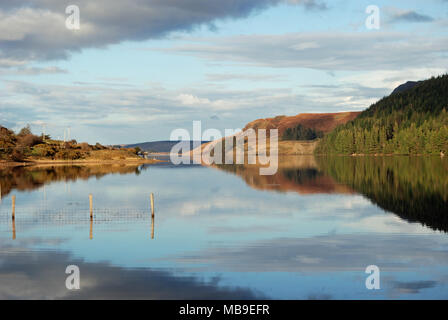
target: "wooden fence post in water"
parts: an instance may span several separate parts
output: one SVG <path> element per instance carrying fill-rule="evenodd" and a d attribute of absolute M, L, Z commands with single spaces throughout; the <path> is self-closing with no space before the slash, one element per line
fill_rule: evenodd
<path fill-rule="evenodd" d="M 90 216 L 90 231 L 89 238 L 92 239 L 93 239 L 93 195 L 91 194 L 89 194 L 89 198 Z"/>
<path fill-rule="evenodd" d="M 91 216 L 90 221 L 90 231 L 89 238 L 92 239 L 93 239 L 93 219 Z"/>
<path fill-rule="evenodd" d="M 16 234 L 15 221 L 15 210 L 16 198 L 14 194 L 12 197 L 12 224 L 13 240 L 17 239 L 16 238 Z"/>
<path fill-rule="evenodd" d="M 12 239 L 15 240 L 16 238 L 16 232 L 15 221 L 13 218 L 12 223 L 12 233 L 13 231 Z"/>
<path fill-rule="evenodd" d="M 16 197 L 14 194 L 12 197 L 12 220 L 15 220 L 15 209 L 16 201 Z"/>
<path fill-rule="evenodd" d="M 151 206 L 151 239 L 154 239 L 154 219 L 155 215 L 154 200 L 154 194 L 152 193 L 150 194 Z"/>
<path fill-rule="evenodd" d="M 154 215 L 152 215 L 151 220 L 151 239 L 154 239 Z"/>
<path fill-rule="evenodd" d="M 151 202 L 151 214 L 153 218 L 155 213 L 154 204 L 154 195 L 152 192 L 150 196 Z"/>
<path fill-rule="evenodd" d="M 90 219 L 94 218 L 93 217 L 93 198 L 92 194 L 89 194 L 89 198 L 90 212 Z"/>

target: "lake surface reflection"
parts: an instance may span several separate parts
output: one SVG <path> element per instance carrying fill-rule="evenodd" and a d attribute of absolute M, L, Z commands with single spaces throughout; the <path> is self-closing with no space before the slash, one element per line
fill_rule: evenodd
<path fill-rule="evenodd" d="M 175 166 L 165 162 L 157 165 L 57 166 L 20 167 L 0 169 L 1 194 L 0 215 L 0 299 L 28 298 L 61 299 L 94 298 L 126 299 L 130 298 L 161 299 L 448 299 L 448 161 L 440 158 L 406 157 L 333 157 L 329 158 L 289 157 L 280 160 L 280 168 L 275 176 L 259 176 L 257 167 L 245 165 L 211 167 L 193 166 Z M 78 265 L 81 271 L 81 290 L 70 291 L 65 288 L 65 270 L 68 265 Z M 381 269 L 381 290 L 367 290 L 365 286 L 365 268 L 375 264 Z M 155 193 L 155 220 L 151 219 L 149 195 Z M 89 217 L 89 194 L 93 195 L 94 218 Z M 13 221 L 11 204 L 13 194 L 16 198 L 15 217 Z"/>

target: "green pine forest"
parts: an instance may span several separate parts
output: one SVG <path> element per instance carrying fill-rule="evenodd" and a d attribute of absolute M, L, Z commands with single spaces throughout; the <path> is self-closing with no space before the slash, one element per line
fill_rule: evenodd
<path fill-rule="evenodd" d="M 344 125 L 338 127 L 323 138 L 316 149 L 316 154 L 395 154 L 406 155 L 429 154 L 446 154 L 448 150 L 448 74 L 424 81 L 414 87 L 403 92 L 393 94 L 380 100 L 363 112 L 354 120 Z"/>
<path fill-rule="evenodd" d="M 308 128 L 300 124 L 299 124 L 295 127 L 286 129 L 282 137 L 283 140 L 291 140 L 308 141 L 323 137 L 323 132 L 310 128 Z"/>

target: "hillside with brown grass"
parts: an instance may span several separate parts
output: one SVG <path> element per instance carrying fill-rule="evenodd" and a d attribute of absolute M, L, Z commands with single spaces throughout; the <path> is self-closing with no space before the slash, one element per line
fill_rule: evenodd
<path fill-rule="evenodd" d="M 341 112 L 339 113 L 304 113 L 293 116 L 278 116 L 274 118 L 258 119 L 247 124 L 243 130 L 246 130 L 251 128 L 255 130 L 262 129 L 279 129 L 279 136 L 281 138 L 286 129 L 295 127 L 300 124 L 302 126 L 326 133 L 330 132 L 338 126 L 355 119 L 361 112 Z"/>
<path fill-rule="evenodd" d="M 331 131 L 338 126 L 355 119 L 361 112 L 342 112 L 340 113 L 320 113 L 310 114 L 306 113 L 293 116 L 278 116 L 274 118 L 259 119 L 251 122 L 246 125 L 243 130 L 253 129 L 256 131 L 259 129 L 278 129 L 279 138 L 277 151 L 279 155 L 309 155 L 313 154 L 319 142 L 319 139 L 308 141 L 291 140 L 287 141 L 282 139 L 284 133 L 287 129 L 296 127 L 300 125 L 320 132 L 327 133 Z M 258 153 L 261 150 L 269 150 L 270 144 L 268 139 L 266 144 L 258 146 Z M 257 153 L 257 149 L 250 148 L 247 143 L 247 138 L 244 147 L 246 152 Z M 212 144 L 216 143 L 216 141 L 203 144 L 200 148 L 203 150 Z M 226 148 L 226 152 L 233 151 Z M 193 155 L 193 151 L 189 153 Z"/>

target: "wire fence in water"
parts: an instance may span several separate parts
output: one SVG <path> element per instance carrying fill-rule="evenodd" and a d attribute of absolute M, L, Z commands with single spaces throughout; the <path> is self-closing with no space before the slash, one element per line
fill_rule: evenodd
<path fill-rule="evenodd" d="M 22 207 L 16 209 L 14 221 L 15 220 L 16 225 L 69 225 L 90 223 L 90 208 L 70 208 Z M 150 221 L 151 217 L 151 213 L 149 209 L 130 208 L 94 208 L 92 220 L 94 224 L 113 223 L 127 223 L 143 221 Z M 0 224 L 11 223 L 13 218 L 11 210 L 3 208 L 0 211 Z"/>

